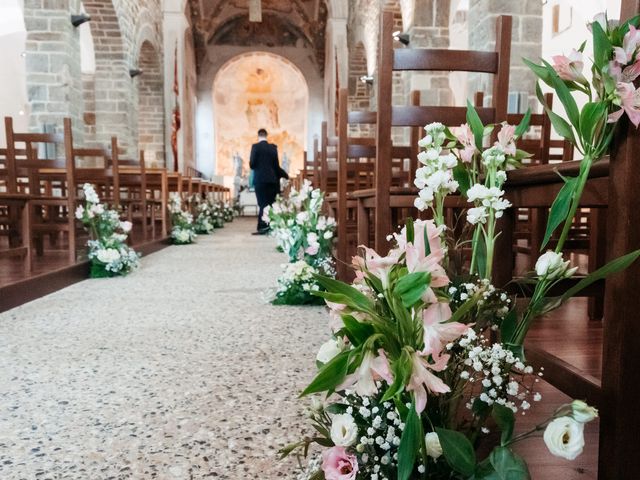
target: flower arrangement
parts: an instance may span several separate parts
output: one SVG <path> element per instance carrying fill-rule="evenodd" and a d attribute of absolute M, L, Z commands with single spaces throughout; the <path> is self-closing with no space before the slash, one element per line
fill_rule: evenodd
<path fill-rule="evenodd" d="M 225 222 L 230 223 L 228 222 L 233 222 L 236 210 L 233 206 L 228 203 L 223 203 L 223 217 Z"/>
<path fill-rule="evenodd" d="M 558 407 L 550 418 L 528 431 L 515 435 L 515 413 L 524 414 L 543 398 L 535 387 L 543 373 L 527 365 L 523 343 L 534 320 L 553 310 L 593 282 L 627 267 L 640 256 L 639 250 L 615 260 L 577 282 L 558 298 L 548 296 L 551 289 L 577 272 L 562 252 L 592 164 L 606 155 L 617 121 L 625 113 L 633 124 L 640 124 L 640 105 L 634 102 L 638 93 L 631 83 L 640 73 L 638 17 L 614 27 L 600 16 L 591 26 L 595 51 L 591 83 L 582 74 L 582 47 L 567 57 L 554 57 L 554 65 L 527 62 L 539 79 L 555 90 L 564 107 L 568 121 L 544 105 L 556 131 L 574 144 L 583 155 L 579 176 L 567 179 L 551 209 L 543 246 L 543 251 L 556 230 L 561 229 L 554 249 L 541 252 L 534 269 L 522 280 L 532 286 L 533 294 L 516 308 L 514 300 L 491 283 L 499 219 L 510 206 L 503 189 L 510 169 L 517 168 L 528 155 L 516 147 L 517 140 L 528 130 L 528 113 L 519 125 L 483 125 L 475 109 L 469 103 L 466 124 L 452 130 L 436 122 L 425 127 L 415 182 L 420 191 L 414 206 L 432 211 L 433 221 L 406 221 L 403 230 L 393 235 L 394 246 L 385 257 L 367 247 L 353 261 L 356 277 L 351 285 L 320 276 L 316 278 L 323 289 L 313 293 L 325 299 L 330 309 L 331 339 L 322 346 L 316 358 L 320 370 L 301 395 L 323 394 L 326 404 L 315 400 L 309 415 L 316 434 L 283 449 L 283 456 L 317 443 L 322 449 L 320 456 L 312 457 L 299 478 L 338 480 L 373 479 L 377 480 L 531 478 L 525 461 L 513 451 L 513 445 L 544 431 L 542 438 L 550 454 L 573 461 L 584 449 L 584 425 L 597 417 L 598 412 L 580 399 Z M 457 239 L 444 219 L 445 198 L 455 192 L 469 202 L 464 229 Z M 587 94 L 588 102 L 580 112 L 571 94 Z M 493 330 L 499 341 L 490 340 Z M 489 430 L 499 430 L 496 438 Z"/>
<path fill-rule="evenodd" d="M 309 181 L 305 181 L 300 190 L 291 189 L 288 197 L 279 196 L 273 206 L 265 208 L 264 219 L 271 227 L 271 233 L 277 240 L 279 249 L 288 255 L 290 265 L 285 265 L 283 274 L 278 280 L 278 287 L 273 304 L 316 304 L 323 302 L 311 293 L 321 289 L 314 279 L 314 274 L 320 274 L 331 277 L 335 276 L 332 254 L 332 247 L 336 224 L 334 219 L 321 214 L 324 199 L 320 189 L 313 189 Z M 295 268 L 289 267 L 296 264 Z"/>
<path fill-rule="evenodd" d="M 193 194 L 189 203 L 192 209 L 195 213 L 194 229 L 197 234 L 207 235 L 213 232 L 215 228 L 212 222 L 212 217 L 213 215 L 209 203 L 203 200 L 201 194 Z"/>
<path fill-rule="evenodd" d="M 170 195 L 169 204 L 169 210 L 171 217 L 172 226 L 171 235 L 172 242 L 176 245 L 183 245 L 193 243 L 197 237 L 194 224 L 193 216 L 190 212 L 183 210 L 183 201 L 179 194 L 174 192 Z"/>
<path fill-rule="evenodd" d="M 207 196 L 206 201 L 209 207 L 210 216 L 210 220 L 214 228 L 223 228 L 225 223 L 225 215 L 224 204 L 220 201 L 216 199 L 214 193 L 209 193 Z"/>
<path fill-rule="evenodd" d="M 89 233 L 91 238 L 87 243 L 89 250 L 88 255 L 91 264 L 90 273 L 90 278 L 101 278 L 126 275 L 139 266 L 140 255 L 125 243 L 132 228 L 132 224 L 127 221 L 121 221 L 117 211 L 106 208 L 101 202 L 93 186 L 89 184 L 84 184 L 83 189 L 85 204 L 78 207 L 75 213 L 76 218 L 81 221 Z"/>

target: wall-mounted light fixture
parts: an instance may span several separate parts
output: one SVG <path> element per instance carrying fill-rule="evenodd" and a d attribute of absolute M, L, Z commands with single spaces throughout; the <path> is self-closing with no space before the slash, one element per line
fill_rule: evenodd
<path fill-rule="evenodd" d="M 138 69 L 130 69 L 129 72 L 131 78 L 134 78 L 142 74 L 143 72 L 142 70 Z"/>
<path fill-rule="evenodd" d="M 396 31 L 392 33 L 394 40 L 398 41 L 404 45 L 406 46 L 409 45 L 410 41 L 410 37 L 407 33 L 403 33 L 399 31 Z"/>
<path fill-rule="evenodd" d="M 91 18 L 89 15 L 82 13 L 84 14 L 72 15 L 71 16 L 71 22 L 73 26 L 77 28 L 79 26 L 91 20 Z"/>
<path fill-rule="evenodd" d="M 364 75 L 360 77 L 360 81 L 368 85 L 372 85 L 374 81 L 374 77 L 369 75 Z"/>

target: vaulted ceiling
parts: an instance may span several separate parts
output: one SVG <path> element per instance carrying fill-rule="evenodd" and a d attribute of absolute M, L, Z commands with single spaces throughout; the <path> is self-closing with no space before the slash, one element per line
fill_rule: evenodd
<path fill-rule="evenodd" d="M 192 22 L 194 26 L 194 37 L 199 64 L 204 56 L 207 45 L 265 46 L 269 47 L 288 46 L 306 46 L 314 51 L 317 64 L 321 71 L 324 66 L 325 34 L 327 18 L 327 9 L 326 0 L 261 0 L 262 22 L 252 22 L 249 18 L 251 0 L 189 0 Z"/>

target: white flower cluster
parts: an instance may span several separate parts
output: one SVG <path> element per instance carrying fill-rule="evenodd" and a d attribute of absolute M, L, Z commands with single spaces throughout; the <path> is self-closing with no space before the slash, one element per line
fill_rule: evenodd
<path fill-rule="evenodd" d="M 505 192 L 497 187 L 487 187 L 481 184 L 474 184 L 467 192 L 468 202 L 476 204 L 476 207 L 470 208 L 467 212 L 467 221 L 474 225 L 480 223 L 484 224 L 492 212 L 496 218 L 502 217 L 504 210 L 512 206 L 508 200 L 502 198 Z"/>
<path fill-rule="evenodd" d="M 290 289 L 293 285 L 297 285 L 304 291 L 315 291 L 319 290 L 319 286 L 315 282 L 313 275 L 318 273 L 318 270 L 301 259 L 300 261 L 291 263 L 283 264 L 283 273 L 278 279 L 279 288 L 278 291 L 285 291 Z"/>
<path fill-rule="evenodd" d="M 498 142 L 495 145 L 489 148 L 482 153 L 482 160 L 483 164 L 489 168 L 494 168 L 497 170 L 503 170 L 506 166 L 507 156 L 503 147 Z"/>
<path fill-rule="evenodd" d="M 478 310 L 475 314 L 479 323 L 482 317 L 487 317 L 492 324 L 491 327 L 496 330 L 498 325 L 495 321 L 503 319 L 511 309 L 512 305 L 512 301 L 505 292 L 497 289 L 492 285 L 488 279 L 480 278 L 475 283 L 469 282 L 462 283 L 448 288 L 448 292 L 451 297 L 450 304 L 458 307 L 474 296 L 480 296 L 477 302 Z"/>
<path fill-rule="evenodd" d="M 317 455 L 309 459 L 306 467 L 296 476 L 296 480 L 312 480 L 317 477 L 318 473 L 321 469 L 322 461 L 322 455 Z"/>
<path fill-rule="evenodd" d="M 536 274 L 540 277 L 544 277 L 548 280 L 553 280 L 571 277 L 578 269 L 578 267 L 570 268 L 570 260 L 564 261 L 562 252 L 557 253 L 552 251 L 548 251 L 541 255 L 537 261 L 535 267 Z"/>
<path fill-rule="evenodd" d="M 126 274 L 139 267 L 139 254 L 126 244 L 128 236 L 132 229 L 132 224 L 128 221 L 121 221 L 119 213 L 115 210 L 108 209 L 102 204 L 93 186 L 89 184 L 83 184 L 83 190 L 85 205 L 77 208 L 74 215 L 86 226 L 92 237 L 87 244 L 89 248 L 88 256 L 92 264 L 91 275 L 95 277 L 100 276 L 109 276 Z"/>
<path fill-rule="evenodd" d="M 418 160 L 423 166 L 417 169 L 414 183 L 420 190 L 419 195 L 414 202 L 416 207 L 421 211 L 433 205 L 436 195 L 444 196 L 455 192 L 458 188 L 458 183 L 453 177 L 453 169 L 457 164 L 457 158 L 449 151 L 444 148 L 446 138 L 444 125 L 440 123 L 432 123 L 424 127 L 427 135 L 419 141 L 419 146 L 425 150 L 418 154 Z"/>
<path fill-rule="evenodd" d="M 197 236 L 193 222 L 193 216 L 190 212 L 183 210 L 183 201 L 179 194 L 174 192 L 170 196 L 169 206 L 168 207 L 171 214 L 171 220 L 172 224 L 171 237 L 174 244 L 183 245 L 193 243 Z"/>
<path fill-rule="evenodd" d="M 540 379 L 533 375 L 533 368 L 525 364 L 501 343 L 495 343 L 490 346 L 484 336 L 478 336 L 473 329 L 469 329 L 466 335 L 456 343 L 467 352 L 464 364 L 467 368 L 460 373 L 461 378 L 472 383 L 481 384 L 482 392 L 477 399 L 489 406 L 495 403 L 509 408 L 516 414 L 520 409 L 523 413 L 532 406 L 528 400 L 532 398 L 536 402 L 541 401 L 541 393 L 533 391 L 533 384 L 538 383 Z M 471 409 L 477 397 L 471 397 L 466 407 Z M 446 346 L 450 350 L 457 345 L 450 344 Z M 525 379 L 534 379 L 526 384 Z M 542 377 L 542 371 L 537 376 Z"/>

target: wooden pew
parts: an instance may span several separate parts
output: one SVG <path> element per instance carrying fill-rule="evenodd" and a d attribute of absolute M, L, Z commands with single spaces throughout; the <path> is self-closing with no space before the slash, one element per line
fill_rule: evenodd
<path fill-rule="evenodd" d="M 496 27 L 496 45 L 494 51 L 458 51 L 442 49 L 394 49 L 392 33 L 394 28 L 393 13 L 386 11 L 382 13 L 377 99 L 378 105 L 376 134 L 377 142 L 377 154 L 375 174 L 375 188 L 370 191 L 362 191 L 353 193 L 361 202 L 358 212 L 366 216 L 372 209 L 375 222 L 375 249 L 382 253 L 388 248 L 387 236 L 392 232 L 392 208 L 412 208 L 416 193 L 414 188 L 392 189 L 391 127 L 421 127 L 431 122 L 438 121 L 450 126 L 458 125 L 466 121 L 466 107 L 440 107 L 410 106 L 398 107 L 392 105 L 392 84 L 394 71 L 460 71 L 488 73 L 494 75 L 494 81 L 491 107 L 478 109 L 478 114 L 484 123 L 500 122 L 507 119 L 509 67 L 512 19 L 508 16 L 498 16 Z"/>

